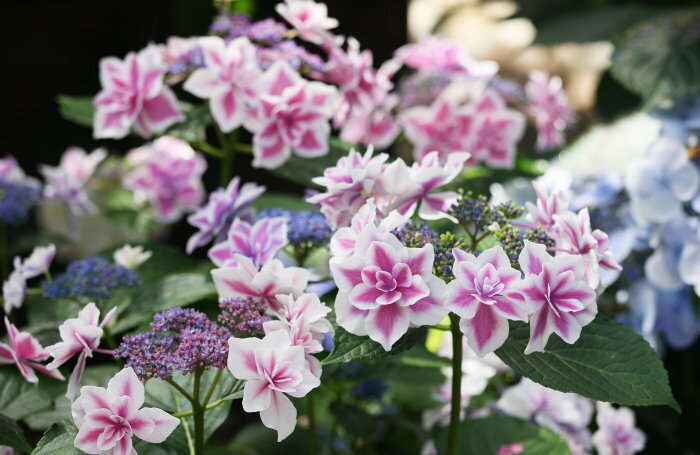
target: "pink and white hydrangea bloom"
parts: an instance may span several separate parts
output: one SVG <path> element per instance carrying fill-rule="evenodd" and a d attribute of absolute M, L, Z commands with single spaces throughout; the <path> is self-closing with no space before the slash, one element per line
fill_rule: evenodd
<path fill-rule="evenodd" d="M 304 354 L 304 347 L 293 345 L 289 333 L 283 330 L 277 330 L 266 335 L 263 339 L 253 338 L 229 338 L 229 347 L 228 368 L 236 379 L 246 380 L 242 403 L 243 409 L 247 412 L 260 412 L 261 421 L 266 426 L 278 432 L 278 441 L 284 440 L 295 429 L 297 412 L 287 395 L 298 398 L 305 396 L 313 389 L 320 385 L 320 380 L 310 370 Z"/>
<path fill-rule="evenodd" d="M 332 113 L 336 91 L 332 86 L 317 82 L 305 81 L 286 61 L 278 61 L 265 71 L 259 82 L 257 105 L 246 120 L 246 128 L 253 132 L 253 151 L 254 157 L 253 166 L 271 169 L 277 168 L 290 158 L 293 150 L 300 157 L 309 158 L 324 156 L 328 151 L 328 143 L 330 132 L 329 119 Z"/>
<path fill-rule="evenodd" d="M 132 435 L 144 441 L 155 444 L 164 442 L 180 423 L 179 419 L 158 408 L 142 407 L 145 399 L 145 389 L 132 368 L 124 368 L 110 379 L 106 388 L 93 386 L 85 386 L 81 388 L 79 398 L 73 402 L 71 409 L 73 419 L 79 431 L 74 441 L 75 447 L 89 454 L 100 455 L 135 455 L 137 451 L 133 448 Z"/>
<path fill-rule="evenodd" d="M 544 245 L 527 241 L 519 257 L 519 264 L 525 276 L 524 280 L 517 284 L 517 289 L 525 299 L 530 317 L 530 339 L 525 351 L 526 355 L 533 352 L 544 352 L 545 347 L 551 333 L 556 333 L 567 343 L 572 344 L 579 338 L 582 328 L 593 320 L 597 312 L 596 294 L 586 281 L 584 260 L 579 256 L 563 253 L 553 257 L 547 251 Z"/>
<path fill-rule="evenodd" d="M 433 193 L 435 189 L 449 183 L 458 176 L 469 159 L 471 154 L 458 152 L 449 155 L 444 165 L 441 165 L 439 152 L 433 151 L 424 156 L 422 160 L 413 164 L 409 174 L 409 180 L 418 186 L 416 191 L 402 201 L 397 208 L 399 213 L 410 217 L 418 207 L 418 215 L 423 219 L 432 220 L 442 218 L 452 218 L 446 213 L 449 209 L 459 198 L 459 194 L 454 191 L 448 191 Z"/>
<path fill-rule="evenodd" d="M 408 218 L 399 214 L 397 211 L 392 211 L 386 217 L 382 218 L 378 211 L 373 198 L 370 198 L 351 219 L 350 226 L 340 228 L 334 233 L 330 240 L 330 250 L 332 255 L 337 258 L 346 258 L 351 256 L 354 252 L 356 243 L 366 226 L 371 225 L 376 225 L 378 235 L 389 233 L 405 224 Z"/>
<path fill-rule="evenodd" d="M 591 437 L 587 427 L 590 423 L 593 412 L 593 402 L 579 395 L 561 392 L 547 388 L 524 377 L 518 384 L 506 390 L 498 401 L 497 406 L 501 411 L 524 420 L 533 422 L 551 429 L 564 437 L 574 455 L 585 455 L 590 447 Z"/>
<path fill-rule="evenodd" d="M 440 161 L 444 163 L 450 154 L 469 152 L 469 139 L 474 127 L 475 118 L 473 112 L 466 106 L 458 105 L 445 97 L 440 97 L 430 106 L 417 106 L 404 110 L 399 116 L 399 122 L 402 126 L 407 139 L 414 145 L 413 157 L 417 160 L 421 160 L 431 152 L 435 151 L 439 153 Z"/>
<path fill-rule="evenodd" d="M 328 31 L 337 27 L 339 23 L 337 19 L 328 17 L 328 12 L 326 4 L 322 3 L 318 3 L 312 0 L 286 0 L 285 3 L 280 3 L 276 5 L 276 10 L 278 14 L 288 22 L 291 26 L 295 28 L 301 38 L 312 43 L 317 44 L 327 43 L 332 39 Z"/>
<path fill-rule="evenodd" d="M 205 67 L 195 70 L 184 83 L 182 88 L 200 98 L 208 99 L 212 115 L 223 132 L 230 132 L 243 124 L 247 108 L 253 101 L 255 97 L 255 87 L 259 80 L 261 75 L 256 56 L 256 47 L 245 37 L 239 37 L 227 43 L 219 36 L 201 37 L 198 43 L 202 50 L 204 59 Z"/>
<path fill-rule="evenodd" d="M 598 402 L 596 420 L 598 427 L 597 431 L 593 434 L 592 441 L 594 447 L 599 455 L 632 455 L 643 450 L 646 443 L 646 438 L 643 432 L 636 428 L 635 423 L 635 417 L 633 412 L 630 408 L 622 407 L 617 409 L 608 403 L 602 402 Z"/>
<path fill-rule="evenodd" d="M 533 224 L 537 225 L 539 223 L 546 232 L 551 232 L 555 222 L 554 215 L 562 214 L 568 212 L 568 199 L 563 191 L 559 191 L 551 193 L 547 193 L 541 184 L 537 182 L 533 182 L 533 187 L 537 196 L 536 205 L 528 201 L 525 204 L 529 217 Z"/>
<path fill-rule="evenodd" d="M 77 147 L 71 147 L 65 151 L 58 167 L 42 166 L 40 170 L 46 181 L 44 189 L 44 195 L 48 200 L 65 203 L 72 214 L 77 215 L 92 213 L 97 209 L 89 199 L 85 187 L 88 181 L 94 174 L 98 166 L 107 156 L 106 150 L 99 148 L 88 154 L 82 149 Z"/>
<path fill-rule="evenodd" d="M 434 257 L 433 247 L 429 245 L 419 248 L 407 248 L 392 234 L 379 234 L 373 224 L 365 227 L 357 241 L 353 255 L 348 258 L 331 258 L 330 267 L 339 291 L 336 298 L 335 307 L 338 324 L 350 333 L 361 336 L 368 336 L 389 351 L 396 341 L 412 326 L 432 325 L 441 321 L 448 313 L 443 304 L 446 297 L 446 284 L 432 273 Z"/>
<path fill-rule="evenodd" d="M 22 183 L 36 187 L 40 187 L 40 183 L 36 178 L 28 177 L 19 165 L 14 157 L 10 155 L 0 159 L 0 181 L 12 183 Z"/>
<path fill-rule="evenodd" d="M 541 71 L 532 71 L 525 86 L 527 101 L 526 111 L 534 120 L 538 132 L 537 143 L 537 149 L 542 151 L 548 150 L 562 146 L 565 142 L 564 132 L 576 123 L 576 117 L 565 91 L 564 92 L 562 79 L 558 76 L 551 76 Z"/>
<path fill-rule="evenodd" d="M 132 246 L 127 244 L 113 252 L 113 258 L 115 263 L 129 269 L 135 269 L 152 257 L 152 251 L 145 251 L 143 246 Z"/>
<path fill-rule="evenodd" d="M 521 278 L 521 272 L 511 267 L 508 257 L 501 246 L 496 246 L 482 252 L 478 257 L 458 249 L 453 250 L 455 261 L 453 268 L 455 279 L 447 285 L 448 297 L 445 304 L 446 308 L 461 317 L 460 328 L 466 336 L 469 345 L 480 358 L 492 352 L 502 345 L 508 337 L 509 329 L 508 320 L 518 320 L 527 322 L 528 316 L 524 300 L 517 290 L 517 285 Z"/>
<path fill-rule="evenodd" d="M 192 235 L 188 241 L 186 249 L 187 253 L 191 253 L 196 249 L 214 240 L 222 241 L 235 218 L 239 217 L 245 219 L 251 218 L 249 205 L 256 199 L 265 192 L 266 188 L 254 183 L 248 183 L 241 185 L 239 177 L 234 177 L 225 190 L 220 188 L 211 193 L 206 204 L 187 218 L 189 224 L 197 228 L 198 232 Z"/>
<path fill-rule="evenodd" d="M 319 360 L 312 355 L 323 351 L 322 342 L 324 338 L 324 334 L 333 333 L 333 327 L 326 317 L 332 310 L 322 302 L 316 294 L 305 293 L 297 298 L 290 294 L 276 296 L 281 306 L 277 313 L 277 320 L 265 322 L 263 327 L 266 334 L 279 330 L 284 330 L 288 332 L 294 346 L 302 346 L 311 371 L 320 378 L 322 370 Z"/>
<path fill-rule="evenodd" d="M 74 356 L 78 355 L 77 363 L 69 379 L 66 396 L 71 399 L 77 395 L 81 378 L 85 368 L 87 358 L 92 356 L 94 352 L 112 354 L 112 351 L 99 349 L 100 341 L 104 332 L 104 328 L 110 323 L 116 312 L 115 307 L 105 315 L 104 319 L 100 322 L 100 311 L 94 303 L 89 303 L 79 313 L 77 318 L 68 319 L 58 327 L 62 341 L 46 348 L 47 352 L 53 357 L 53 361 L 46 366 L 50 370 L 55 370 Z"/>
<path fill-rule="evenodd" d="M 3 309 L 5 314 L 9 314 L 13 308 L 19 308 L 22 306 L 26 293 L 27 288 L 26 283 L 26 279 L 20 271 L 14 270 L 7 279 L 3 283 Z"/>
<path fill-rule="evenodd" d="M 137 201 L 148 201 L 156 210 L 159 220 L 166 223 L 176 221 L 185 213 L 196 209 L 202 202 L 205 196 L 205 192 L 201 179 L 203 174 L 207 167 L 206 161 L 202 155 L 194 151 L 186 141 L 170 136 L 162 136 L 152 143 L 131 151 L 126 159 L 135 166 L 123 178 L 124 187 L 132 190 Z"/>
<path fill-rule="evenodd" d="M 467 151 L 471 152 L 474 159 L 485 162 L 493 168 L 513 168 L 517 144 L 524 134 L 526 123 L 524 115 L 517 111 L 507 108 L 505 101 L 495 90 L 486 90 L 482 97 L 474 103 L 473 108 L 474 121 Z"/>
<path fill-rule="evenodd" d="M 59 371 L 50 370 L 45 366 L 39 363 L 49 358 L 49 354 L 33 336 L 27 332 L 19 332 L 15 325 L 10 323 L 6 316 L 4 322 L 10 344 L 0 343 L 0 365 L 8 365 L 15 364 L 23 377 L 29 382 L 36 385 L 39 381 L 34 369 L 55 379 L 64 380 L 64 378 Z"/>
<path fill-rule="evenodd" d="M 150 46 L 136 53 L 131 52 L 122 60 L 115 57 L 103 58 L 100 62 L 100 79 L 102 88 L 93 101 L 96 108 L 94 123 L 94 137 L 98 139 L 103 138 L 122 138 L 128 134 L 132 125 L 142 137 L 148 137 L 154 132 L 160 132 L 177 122 L 183 120 L 184 116 L 180 113 L 175 95 L 162 81 L 167 69 L 157 46 Z"/>
<path fill-rule="evenodd" d="M 351 143 L 357 143 L 369 146 L 370 144 L 380 149 L 389 148 L 400 132 L 400 128 L 392 113 L 392 109 L 398 104 L 399 99 L 395 96 L 387 95 L 383 102 L 370 106 L 358 105 L 354 106 L 343 123 L 340 135 L 341 140 Z"/>
<path fill-rule="evenodd" d="M 557 251 L 581 256 L 585 265 L 585 272 L 588 283 L 595 290 L 600 283 L 600 267 L 612 270 L 622 270 L 621 266 L 614 259 L 608 243 L 608 237 L 606 233 L 598 229 L 592 231 L 588 209 L 584 208 L 577 213 L 569 212 L 553 215 L 555 222 L 553 229 L 555 235 L 551 235 L 555 240 L 555 247 Z"/>
<path fill-rule="evenodd" d="M 256 267 L 261 267 L 275 256 L 277 252 L 287 244 L 287 219 L 283 217 L 276 217 L 272 218 L 262 218 L 252 224 L 238 218 L 232 224 L 225 241 L 214 246 L 208 252 L 209 258 L 219 267 L 231 267 L 236 265 L 235 255 L 239 254 L 250 258 Z"/>
<path fill-rule="evenodd" d="M 276 297 L 279 294 L 291 294 L 299 297 L 307 287 L 309 271 L 303 268 L 295 267 L 286 267 L 278 258 L 266 262 L 259 271 L 250 258 L 236 253 L 233 258 L 237 265 L 230 267 L 224 267 L 215 269 L 211 272 L 220 300 L 238 297 L 244 297 L 248 296 L 261 298 L 272 311 L 278 311 L 281 307 Z"/>
<path fill-rule="evenodd" d="M 56 253 L 56 247 L 52 244 L 35 247 L 29 257 L 22 261 L 20 258 L 15 258 L 14 263 L 15 270 L 19 271 L 25 279 L 30 279 L 47 273 Z"/>
<path fill-rule="evenodd" d="M 415 69 L 425 71 L 445 71 L 451 73 L 479 79 L 490 79 L 498 72 L 499 66 L 495 61 L 477 61 L 469 56 L 465 47 L 441 37 L 432 35 L 424 38 L 420 42 L 405 45 L 395 51 L 394 57 L 403 64 Z"/>
<path fill-rule="evenodd" d="M 352 218 L 370 198 L 374 197 L 374 203 L 380 212 L 384 212 L 388 205 L 388 201 L 378 196 L 374 186 L 379 186 L 379 181 L 389 155 L 382 153 L 373 157 L 373 150 L 370 146 L 363 155 L 351 149 L 348 155 L 340 158 L 335 166 L 324 169 L 323 176 L 314 178 L 313 182 L 325 188 L 325 192 L 316 194 L 306 198 L 307 202 L 320 205 L 320 210 L 325 216 L 328 223 L 334 230 L 349 224 Z"/>

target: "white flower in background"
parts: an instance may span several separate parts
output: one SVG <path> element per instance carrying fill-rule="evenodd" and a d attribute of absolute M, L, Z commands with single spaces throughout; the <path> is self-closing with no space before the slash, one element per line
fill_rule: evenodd
<path fill-rule="evenodd" d="M 136 246 L 134 247 L 128 244 L 126 244 L 114 252 L 113 257 L 115 263 L 130 269 L 135 269 L 148 260 L 152 255 L 152 251 L 144 251 L 143 246 Z"/>

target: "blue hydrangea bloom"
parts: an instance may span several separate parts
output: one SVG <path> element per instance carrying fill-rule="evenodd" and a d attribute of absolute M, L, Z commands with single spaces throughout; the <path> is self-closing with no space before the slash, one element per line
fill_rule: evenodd
<path fill-rule="evenodd" d="M 64 299 L 71 298 L 78 299 L 101 300 L 111 298 L 117 289 L 140 286 L 142 281 L 136 272 L 123 266 L 112 263 L 100 257 L 90 257 L 83 260 L 71 262 L 64 273 L 51 282 L 45 282 L 43 286 L 43 296 L 52 299 Z"/>
<path fill-rule="evenodd" d="M 310 245 L 315 246 L 323 246 L 327 245 L 333 233 L 325 218 L 320 212 L 312 210 L 298 211 L 294 211 L 284 210 L 280 208 L 272 208 L 261 211 L 259 217 L 283 217 L 287 219 L 287 234 L 289 243 L 294 246 Z"/>
<path fill-rule="evenodd" d="M 18 226 L 24 224 L 27 220 L 31 208 L 34 207 L 41 197 L 41 189 L 37 186 L 20 182 L 16 182 L 0 181 L 0 222 L 13 226 Z"/>

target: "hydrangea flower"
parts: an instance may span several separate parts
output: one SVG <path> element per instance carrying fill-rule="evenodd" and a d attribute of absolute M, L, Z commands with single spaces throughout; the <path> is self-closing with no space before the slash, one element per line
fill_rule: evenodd
<path fill-rule="evenodd" d="M 474 114 L 468 107 L 458 105 L 444 96 L 429 106 L 417 106 L 404 110 L 399 117 L 399 121 L 407 138 L 414 146 L 413 156 L 417 161 L 422 159 L 430 152 L 437 151 L 440 155 L 441 162 L 445 162 L 448 156 L 453 153 L 464 153 L 469 150 L 468 139 L 472 133 L 474 122 Z"/>
<path fill-rule="evenodd" d="M 111 354 L 113 352 L 99 349 L 100 341 L 106 326 L 110 323 L 116 312 L 116 308 L 111 309 L 100 323 L 100 311 L 94 303 L 89 303 L 79 313 L 78 317 L 68 319 L 58 327 L 62 341 L 51 346 L 47 346 L 46 350 L 54 359 L 46 366 L 50 370 L 55 370 L 74 356 L 78 355 L 77 363 L 69 379 L 66 396 L 71 399 L 77 395 L 80 381 L 84 371 L 87 357 L 92 357 L 93 352 Z"/>
<path fill-rule="evenodd" d="M 516 145 L 523 135 L 525 128 L 525 120 L 524 115 L 517 111 L 508 109 L 502 97 L 493 90 L 488 90 L 473 104 L 474 114 L 474 122 L 469 145 L 467 149 L 475 160 L 482 161 L 495 168 L 512 168 L 514 164 Z"/>
<path fill-rule="evenodd" d="M 113 258 L 115 263 L 128 269 L 135 269 L 152 257 L 152 251 L 145 251 L 143 246 L 133 246 L 127 244 L 114 251 Z"/>
<path fill-rule="evenodd" d="M 29 217 L 30 211 L 40 200 L 42 192 L 41 188 L 37 185 L 28 183 L 4 181 L 0 179 L 0 222 L 10 226 L 19 226 L 25 223 Z"/>
<path fill-rule="evenodd" d="M 221 302 L 229 298 L 243 297 L 257 297 L 262 299 L 273 312 L 279 310 L 280 306 L 276 298 L 276 294 L 292 294 L 299 297 L 307 287 L 309 272 L 305 269 L 297 267 L 285 267 L 279 259 L 273 259 L 266 263 L 258 270 L 250 259 L 237 253 L 234 257 L 237 266 L 214 269 L 211 273 Z"/>
<path fill-rule="evenodd" d="M 174 371 L 190 374 L 198 370 L 212 368 L 225 369 L 228 352 L 227 341 L 232 335 L 227 329 L 218 325 L 202 313 L 193 309 L 175 308 L 155 315 L 151 324 L 152 331 L 124 337 L 120 345 L 115 352 L 116 356 L 124 358 L 126 365 L 132 368 L 143 381 L 153 377 L 164 379 L 171 379 Z"/>
<path fill-rule="evenodd" d="M 239 338 L 264 336 L 265 332 L 263 326 L 271 318 L 266 315 L 268 308 L 267 304 L 263 299 L 255 297 L 235 297 L 237 298 L 225 299 L 219 305 L 221 312 L 217 319 L 219 323 L 230 330 L 233 335 Z"/>
<path fill-rule="evenodd" d="M 150 46 L 136 53 L 131 52 L 122 60 L 115 57 L 102 58 L 100 62 L 100 78 L 102 89 L 92 101 L 96 108 L 94 123 L 94 138 L 124 138 L 133 126 L 142 137 L 148 137 L 154 132 L 159 132 L 184 119 L 178 108 L 175 94 L 162 81 L 167 69 L 160 52 L 155 46 Z"/>
<path fill-rule="evenodd" d="M 332 229 L 348 225 L 351 219 L 367 201 L 366 195 L 371 193 L 383 170 L 384 164 L 389 157 L 386 153 L 372 157 L 373 149 L 369 148 L 363 155 L 352 149 L 347 156 L 340 158 L 336 165 L 325 169 L 323 176 L 314 178 L 313 182 L 325 188 L 325 192 L 316 194 L 307 198 L 307 202 L 320 205 L 320 210 L 325 216 Z M 375 204 L 384 208 L 384 201 L 375 200 Z"/>
<path fill-rule="evenodd" d="M 246 37 L 237 38 L 227 43 L 221 38 L 217 36 L 199 38 L 198 43 L 202 50 L 204 58 L 204 67 L 194 71 L 184 83 L 183 88 L 198 97 L 208 99 L 212 115 L 223 132 L 229 132 L 242 125 L 245 117 L 246 108 L 253 100 L 255 93 L 254 87 L 259 80 L 261 73 L 256 57 L 256 49 Z"/>
<path fill-rule="evenodd" d="M 525 202 L 525 206 L 528 212 L 529 217 L 534 225 L 540 224 L 542 228 L 551 232 L 554 225 L 554 215 L 563 214 L 568 212 L 568 199 L 563 191 L 548 193 L 540 182 L 533 182 L 532 185 L 536 193 L 537 199 L 535 204 L 529 201 Z"/>
<path fill-rule="evenodd" d="M 287 233 L 287 239 L 290 244 L 296 247 L 310 246 L 315 247 L 327 245 L 333 233 L 322 214 L 314 210 L 305 210 L 297 211 L 285 210 L 280 208 L 264 209 L 258 215 L 262 218 L 267 217 L 274 218 L 281 217 L 286 219 Z"/>
<path fill-rule="evenodd" d="M 257 105 L 246 123 L 246 127 L 253 132 L 253 151 L 254 157 L 253 166 L 271 169 L 277 168 L 290 158 L 293 151 L 300 156 L 307 158 L 319 157 L 328 153 L 328 139 L 330 132 L 329 120 L 335 91 L 334 87 L 318 82 L 308 82 L 301 78 L 287 62 L 280 61 L 273 64 L 259 80 L 259 97 Z"/>
<path fill-rule="evenodd" d="M 29 382 L 36 385 L 39 381 L 34 370 L 56 379 L 65 380 L 59 371 L 51 370 L 39 363 L 49 358 L 49 354 L 31 334 L 26 332 L 19 332 L 15 325 L 10 323 L 6 316 L 4 322 L 10 344 L 0 343 L 0 365 L 8 365 L 15 364 L 23 377 Z"/>
<path fill-rule="evenodd" d="M 434 254 L 431 244 L 421 248 L 405 248 L 393 234 L 378 235 L 374 225 L 368 225 L 358 239 L 353 256 L 345 259 L 332 258 L 330 265 L 334 280 L 339 290 L 335 304 L 337 323 L 349 332 L 361 336 L 368 336 L 389 351 L 395 342 L 412 326 L 433 325 L 442 320 L 448 312 L 443 306 L 446 296 L 446 284 L 432 273 Z"/>
<path fill-rule="evenodd" d="M 160 222 L 171 222 L 177 220 L 183 213 L 191 211 L 199 207 L 205 196 L 205 192 L 201 179 L 207 165 L 203 156 L 192 149 L 186 141 L 170 136 L 162 136 L 152 143 L 133 150 L 129 154 L 127 159 L 134 167 L 123 177 L 123 187 L 132 190 L 137 201 L 148 201 L 156 210 Z"/>
<path fill-rule="evenodd" d="M 244 393 L 242 403 L 245 412 L 259 412 L 263 424 L 268 427 L 277 431 L 279 442 L 292 433 L 296 424 L 296 409 L 287 396 L 301 398 L 320 385 L 320 380 L 311 371 L 305 359 L 303 346 L 294 346 L 287 331 L 279 330 L 267 334 L 263 339 L 253 338 L 238 339 L 233 337 L 229 341 L 229 349 L 228 368 L 236 379 L 245 380 Z"/>
<path fill-rule="evenodd" d="M 383 218 L 379 214 L 373 198 L 370 198 L 357 212 L 352 218 L 349 226 L 337 229 L 331 238 L 330 243 L 330 249 L 333 256 L 339 258 L 345 258 L 349 257 L 353 254 L 358 238 L 368 225 L 376 225 L 378 234 L 385 234 L 393 231 L 406 223 L 407 218 L 399 214 L 395 211 L 391 212 L 387 217 Z"/>
<path fill-rule="evenodd" d="M 35 247 L 30 255 L 23 261 L 16 257 L 14 261 L 15 270 L 19 271 L 25 279 L 30 279 L 47 273 L 56 253 L 56 247 L 52 244 Z"/>
<path fill-rule="evenodd" d="M 574 455 L 584 455 L 590 446 L 590 433 L 587 428 L 591 420 L 594 406 L 590 400 L 572 393 L 564 393 L 547 388 L 524 377 L 517 385 L 506 390 L 496 404 L 499 409 L 507 414 L 548 427 L 563 436 L 567 442 Z"/>
<path fill-rule="evenodd" d="M 13 308 L 20 308 L 26 295 L 26 279 L 20 271 L 15 270 L 9 275 L 8 279 L 3 282 L 3 309 L 5 314 L 9 314 Z"/>
<path fill-rule="evenodd" d="M 180 423 L 179 419 L 158 408 L 142 408 L 145 398 L 144 386 L 131 368 L 125 368 L 110 379 L 106 388 L 91 386 L 85 386 L 81 388 L 79 397 L 71 406 L 72 417 L 79 431 L 74 441 L 75 447 L 89 454 L 102 455 L 129 455 L 137 453 L 133 447 L 132 436 L 154 444 L 162 443 L 175 429 Z"/>
<path fill-rule="evenodd" d="M 73 215 L 79 215 L 92 213 L 97 209 L 88 197 L 85 186 L 96 170 L 98 166 L 107 156 L 106 150 L 99 148 L 88 154 L 82 148 L 72 147 L 64 152 L 58 167 L 43 165 L 40 170 L 46 180 L 44 191 L 44 197 L 48 200 L 65 204 Z"/>
<path fill-rule="evenodd" d="M 552 230 L 557 234 L 552 236 L 555 240 L 555 246 L 558 251 L 581 256 L 584 262 L 586 277 L 589 285 L 594 289 L 600 284 L 600 267 L 618 271 L 623 268 L 616 262 L 609 247 L 607 234 L 599 229 L 591 230 L 588 208 L 583 208 L 576 214 L 572 212 L 553 215 L 555 222 Z"/>
<path fill-rule="evenodd" d="M 566 254 L 561 254 L 553 257 L 548 254 L 544 245 L 526 241 L 519 259 L 521 269 L 525 275 L 525 279 L 517 284 L 517 290 L 524 296 L 530 315 L 530 340 L 525 350 L 526 355 L 533 352 L 544 352 L 547 341 L 553 331 L 567 343 L 572 344 L 580 337 L 581 328 L 591 322 L 597 313 L 596 294 L 586 281 L 584 263 L 582 257 Z"/>
<path fill-rule="evenodd" d="M 680 143 L 665 137 L 660 137 L 650 147 L 646 155 L 638 159 L 631 164 L 625 176 L 625 185 L 631 201 L 633 214 L 639 223 L 644 224 L 651 222 L 661 223 L 680 217 L 682 213 L 682 203 L 691 200 L 696 194 L 700 185 L 700 172 L 694 164 L 689 161 L 686 150 Z"/>
<path fill-rule="evenodd" d="M 558 76 L 551 76 L 541 71 L 532 71 L 525 86 L 525 90 L 527 98 L 526 112 L 535 119 L 535 124 L 538 132 L 537 143 L 538 150 L 548 150 L 562 146 L 565 142 L 564 131 L 576 123 L 576 118 L 563 87 L 562 79 Z"/>
<path fill-rule="evenodd" d="M 322 342 L 326 334 L 333 334 L 333 327 L 326 317 L 332 310 L 321 302 L 316 294 L 306 293 L 297 298 L 290 294 L 277 296 L 280 307 L 276 314 L 278 320 L 272 320 L 264 323 L 263 327 L 266 334 L 279 330 L 288 331 L 293 346 L 302 346 L 306 355 L 306 359 L 312 372 L 320 379 L 321 373 L 321 363 L 311 354 L 323 352 Z"/>
<path fill-rule="evenodd" d="M 248 183 L 241 185 L 239 177 L 234 177 L 225 190 L 220 188 L 211 193 L 206 204 L 187 218 L 188 223 L 197 228 L 198 232 L 192 235 L 187 242 L 186 253 L 191 253 L 196 249 L 216 239 L 221 242 L 236 217 L 249 220 L 249 205 L 256 199 L 265 192 L 266 188 L 253 183 Z"/>
<path fill-rule="evenodd" d="M 643 450 L 646 442 L 646 438 L 643 432 L 635 427 L 635 419 L 633 411 L 629 408 L 623 407 L 616 409 L 608 403 L 598 401 L 596 421 L 599 429 L 593 434 L 592 441 L 593 445 L 599 455 L 631 455 Z"/>
<path fill-rule="evenodd" d="M 323 3 L 318 3 L 312 0 L 286 0 L 285 3 L 278 3 L 276 6 L 277 13 L 287 21 L 291 26 L 295 28 L 301 38 L 315 44 L 321 44 L 332 39 L 327 31 L 338 27 L 338 20 L 328 17 L 327 5 Z"/>
<path fill-rule="evenodd" d="M 84 260 L 71 262 L 64 273 L 52 281 L 44 283 L 42 293 L 45 298 L 54 299 L 79 299 L 86 298 L 90 300 L 102 300 L 111 298 L 116 290 L 120 288 L 141 286 L 141 279 L 135 271 L 112 263 L 100 257 L 90 257 Z"/>
<path fill-rule="evenodd" d="M 452 205 L 459 199 L 459 194 L 453 191 L 446 191 L 438 193 L 430 193 L 436 189 L 452 181 L 459 175 L 470 156 L 468 153 L 454 153 L 449 155 L 444 166 L 440 164 L 440 154 L 436 150 L 425 155 L 421 161 L 414 163 L 408 176 L 409 180 L 418 187 L 407 196 L 396 209 L 400 214 L 410 217 L 419 205 L 418 213 L 421 218 L 430 220 L 448 217 L 447 212 Z"/>
<path fill-rule="evenodd" d="M 508 320 L 518 320 L 527 322 L 528 318 L 523 299 L 516 289 L 521 277 L 520 272 L 511 267 L 508 257 L 499 245 L 486 250 L 477 257 L 458 249 L 454 250 L 455 261 L 453 271 L 455 280 L 447 284 L 448 297 L 444 307 L 461 317 L 460 328 L 466 336 L 470 347 L 481 357 L 492 352 L 503 344 L 507 338 L 509 331 Z"/>
<path fill-rule="evenodd" d="M 441 71 L 456 75 L 460 75 L 480 79 L 490 79 L 497 74 L 499 68 L 497 63 L 493 61 L 478 61 L 470 57 L 464 47 L 438 36 L 429 36 L 416 43 L 408 44 L 401 47 L 394 52 L 394 58 L 403 64 L 417 70 L 428 72 Z"/>
<path fill-rule="evenodd" d="M 256 267 L 261 267 L 273 258 L 277 252 L 287 244 L 287 219 L 280 217 L 270 218 L 264 217 L 259 219 L 252 225 L 238 218 L 234 220 L 228 232 L 227 238 L 224 242 L 217 244 L 210 249 L 208 253 L 209 258 L 219 267 L 231 267 L 236 265 L 235 256 L 242 255 L 251 259 Z"/>

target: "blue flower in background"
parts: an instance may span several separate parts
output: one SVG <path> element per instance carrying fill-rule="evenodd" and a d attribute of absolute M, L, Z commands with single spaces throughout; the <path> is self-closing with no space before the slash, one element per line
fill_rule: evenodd
<path fill-rule="evenodd" d="M 112 263 L 100 257 L 90 257 L 83 260 L 71 262 L 64 273 L 51 282 L 45 282 L 43 286 L 43 296 L 52 299 L 76 299 L 87 298 L 91 300 L 101 300 L 111 298 L 117 289 L 140 286 L 142 281 L 136 272 L 123 266 Z"/>
<path fill-rule="evenodd" d="M 20 226 L 26 222 L 30 211 L 37 203 L 41 196 L 41 188 L 35 185 L 19 182 L 0 181 L 0 222 L 13 226 Z"/>
<path fill-rule="evenodd" d="M 681 216 L 683 212 L 682 203 L 691 200 L 696 194 L 700 185 L 700 173 L 696 167 L 688 158 L 686 148 L 675 140 L 665 137 L 661 137 L 651 145 L 647 154 L 632 165 L 625 176 L 625 185 L 628 191 L 634 216 L 642 224 L 653 222 L 661 223 L 670 221 Z"/>

